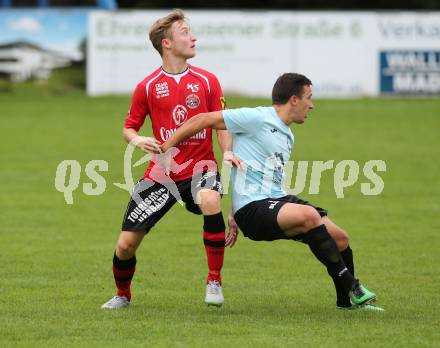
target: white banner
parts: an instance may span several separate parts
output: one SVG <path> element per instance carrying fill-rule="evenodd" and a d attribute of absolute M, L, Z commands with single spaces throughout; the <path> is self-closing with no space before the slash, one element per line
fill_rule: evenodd
<path fill-rule="evenodd" d="M 399 89 L 393 89 L 389 77 L 383 78 L 382 70 L 389 71 L 387 62 L 382 62 L 388 51 L 411 51 L 416 57 L 418 52 L 436 52 L 440 51 L 440 13 L 390 12 L 338 12 L 242 11 L 186 11 L 191 27 L 197 38 L 197 56 L 190 63 L 212 72 L 219 78 L 225 94 L 238 94 L 252 96 L 269 97 L 275 80 L 282 72 L 300 72 L 311 78 L 314 84 L 314 95 L 320 97 L 377 96 L 381 93 L 399 93 Z M 88 53 L 87 62 L 87 90 L 90 95 L 116 93 L 120 94 L 131 93 L 136 84 L 162 64 L 159 55 L 148 40 L 148 29 L 155 20 L 166 15 L 169 11 L 105 12 L 93 11 L 89 17 Z M 434 67 L 428 75 L 407 77 L 408 81 L 437 81 Z M 423 89 L 419 89 L 411 93 L 423 93 Z"/>

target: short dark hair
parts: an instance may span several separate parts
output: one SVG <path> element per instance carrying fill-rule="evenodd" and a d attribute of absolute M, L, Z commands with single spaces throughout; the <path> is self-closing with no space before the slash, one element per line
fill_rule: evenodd
<path fill-rule="evenodd" d="M 284 104 L 294 95 L 300 98 L 302 97 L 304 90 L 304 86 L 309 86 L 313 84 L 310 79 L 303 75 L 295 73 L 285 73 L 279 77 L 275 83 L 272 92 L 272 104 L 276 105 L 280 105 Z"/>

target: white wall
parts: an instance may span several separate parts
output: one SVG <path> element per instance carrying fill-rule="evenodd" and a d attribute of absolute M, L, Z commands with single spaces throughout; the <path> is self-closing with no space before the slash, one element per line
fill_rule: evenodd
<path fill-rule="evenodd" d="M 432 68 L 411 65 L 399 67 L 392 72 L 412 74 L 411 79 L 437 78 L 440 68 L 440 13 L 390 12 L 343 12 L 239 11 L 186 11 L 191 26 L 198 39 L 197 46 L 197 57 L 189 62 L 217 74 L 226 94 L 235 93 L 253 96 L 269 96 L 276 77 L 285 72 L 300 72 L 311 78 L 314 84 L 314 95 L 322 97 L 375 96 L 381 94 L 381 70 L 390 72 L 380 65 L 380 52 L 398 50 L 406 57 L 425 51 L 425 61 L 429 60 L 427 52 L 435 52 L 433 56 L 439 67 L 438 72 L 433 61 Z M 163 11 L 105 12 L 93 11 L 89 17 L 87 92 L 92 95 L 112 93 L 131 93 L 137 83 L 160 65 L 160 58 L 147 38 L 148 29 L 156 19 L 168 13 Z M 382 86 L 391 85 L 391 92 L 382 87 L 382 93 L 397 93 L 393 74 L 388 82 L 382 81 Z M 438 90 L 431 88 L 429 93 L 440 93 L 440 85 Z"/>

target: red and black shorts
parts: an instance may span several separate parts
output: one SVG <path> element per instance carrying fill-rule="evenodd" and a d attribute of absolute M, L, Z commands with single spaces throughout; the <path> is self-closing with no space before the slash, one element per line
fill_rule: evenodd
<path fill-rule="evenodd" d="M 289 195 L 279 198 L 270 198 L 251 202 L 238 210 L 234 215 L 237 224 L 245 236 L 256 241 L 270 241 L 282 239 L 286 239 L 301 240 L 302 234 L 292 237 L 287 237 L 279 226 L 277 220 L 278 213 L 282 206 L 287 203 L 292 203 L 311 206 L 319 213 L 321 217 L 327 216 L 328 212 L 327 210 L 311 204 L 307 201 L 301 199 L 293 195 Z"/>
<path fill-rule="evenodd" d="M 212 171 L 207 171 L 188 179 L 176 182 L 164 183 L 159 183 L 146 179 L 142 179 L 135 185 L 123 219 L 122 228 L 123 231 L 140 231 L 148 233 L 153 226 L 165 215 L 178 200 L 183 201 L 187 210 L 195 214 L 201 214 L 200 208 L 196 202 L 197 193 L 203 189 L 208 189 L 216 191 L 222 194 L 222 185 L 219 173 Z"/>

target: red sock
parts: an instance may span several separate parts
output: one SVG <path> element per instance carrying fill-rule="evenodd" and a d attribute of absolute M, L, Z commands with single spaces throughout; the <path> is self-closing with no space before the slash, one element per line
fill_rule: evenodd
<path fill-rule="evenodd" d="M 207 282 L 214 280 L 218 280 L 221 285 L 221 270 L 223 265 L 225 244 L 225 232 L 211 233 L 204 230 L 204 241 L 208 264 L 209 272 Z"/>
<path fill-rule="evenodd" d="M 135 256 L 128 260 L 120 260 L 115 253 L 113 260 L 113 272 L 116 286 L 118 290 L 117 291 L 117 296 L 125 296 L 130 302 L 131 298 L 131 292 L 130 287 L 133 276 L 135 272 L 136 258 Z"/>
<path fill-rule="evenodd" d="M 207 257 L 209 272 L 207 282 L 214 280 L 217 280 L 221 285 L 221 270 L 223 265 L 225 242 L 225 227 L 221 211 L 219 214 L 204 216 L 204 244 Z"/>

